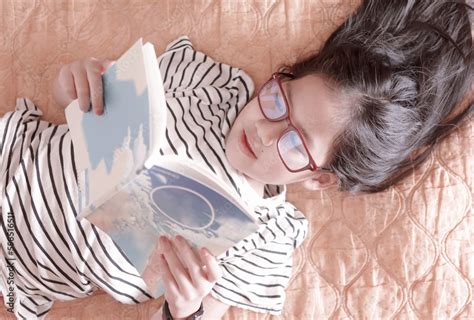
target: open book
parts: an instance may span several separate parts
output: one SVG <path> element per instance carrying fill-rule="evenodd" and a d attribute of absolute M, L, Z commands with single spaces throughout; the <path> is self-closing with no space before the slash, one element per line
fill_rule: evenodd
<path fill-rule="evenodd" d="M 150 285 L 150 279 L 159 275 L 148 272 L 154 269 L 152 253 L 161 234 L 172 236 L 180 234 L 192 244 L 199 247 L 204 246 L 217 256 L 245 237 L 257 230 L 257 225 L 249 210 L 236 193 L 209 170 L 189 160 L 174 156 L 160 156 L 159 149 L 166 129 L 167 109 L 163 86 L 154 48 L 149 42 L 143 45 L 141 38 L 103 74 L 104 102 L 104 114 L 100 117 L 91 112 L 85 113 L 80 110 L 77 99 L 66 108 L 66 117 L 73 141 L 79 187 L 78 202 L 78 219 L 86 218 L 109 235 L 120 248 L 129 260 L 144 277 L 156 296 L 161 295 L 164 291 L 159 281 Z"/>

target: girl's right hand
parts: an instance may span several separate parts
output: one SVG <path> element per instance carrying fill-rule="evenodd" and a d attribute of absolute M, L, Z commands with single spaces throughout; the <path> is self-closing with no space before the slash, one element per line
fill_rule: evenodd
<path fill-rule="evenodd" d="M 108 67 L 114 63 L 114 61 L 106 60 L 100 60 L 93 58 L 88 58 L 79 60 L 63 66 L 53 84 L 53 97 L 57 104 L 63 108 L 69 105 L 73 100 L 78 99 L 80 109 L 85 112 L 89 112 L 91 105 L 93 111 L 98 115 L 103 114 L 103 92 L 102 75 Z"/>

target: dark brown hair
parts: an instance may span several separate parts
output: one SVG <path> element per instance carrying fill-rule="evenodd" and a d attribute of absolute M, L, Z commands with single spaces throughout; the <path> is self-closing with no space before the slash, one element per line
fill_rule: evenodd
<path fill-rule="evenodd" d="M 428 156 L 435 143 L 444 137 L 464 118 L 469 116 L 473 109 L 473 101 L 469 101 L 468 106 L 460 112 L 455 112 L 455 108 L 471 89 L 472 81 L 472 39 L 468 5 L 462 2 L 438 0 L 366 0 L 328 39 L 318 53 L 307 58 L 290 67 L 290 71 L 298 78 L 313 74 L 326 78 L 342 96 L 341 112 L 349 115 L 342 131 L 334 142 L 329 166 L 339 178 L 341 190 L 375 192 L 383 190 L 397 182 Z"/>

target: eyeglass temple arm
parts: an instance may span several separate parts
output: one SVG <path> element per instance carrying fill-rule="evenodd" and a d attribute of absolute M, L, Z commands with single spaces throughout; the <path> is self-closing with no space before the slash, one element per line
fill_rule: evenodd
<path fill-rule="evenodd" d="M 294 78 L 294 75 L 290 73 L 286 72 L 277 72 L 273 74 L 273 76 L 274 78 L 278 76 L 284 76 L 289 78 L 292 79 Z"/>

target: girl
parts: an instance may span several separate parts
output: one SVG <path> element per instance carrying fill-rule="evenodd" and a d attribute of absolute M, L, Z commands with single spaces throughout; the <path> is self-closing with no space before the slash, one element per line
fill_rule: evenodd
<path fill-rule="evenodd" d="M 257 311 L 279 314 L 283 305 L 284 290 L 291 271 L 291 252 L 304 240 L 307 224 L 300 212 L 284 200 L 284 184 L 301 182 L 313 190 L 338 184 L 341 190 L 375 192 L 393 185 L 427 156 L 435 144 L 472 111 L 472 102 L 462 111 L 455 109 L 472 85 L 472 41 L 467 4 L 457 2 L 416 0 L 402 1 L 384 1 L 368 0 L 329 37 L 319 52 L 273 75 L 250 102 L 253 88 L 251 81 L 243 71 L 218 63 L 194 49 L 186 38 L 177 39 L 159 59 L 167 96 L 169 114 L 166 145 L 162 149 L 163 153 L 187 156 L 206 165 L 231 186 L 253 207 L 262 228 L 219 257 L 220 265 L 204 251 L 196 257 L 183 239 L 160 239 L 163 249 L 157 258 L 166 289 L 164 309 L 157 312 L 156 317 L 197 318 L 203 309 L 205 318 L 218 318 L 232 305 Z M 6 115 L 0 124 L 4 133 L 2 141 L 2 242 L 3 257 L 0 261 L 5 299 L 13 291 L 12 308 L 18 317 L 42 317 L 50 308 L 54 299 L 71 299 L 89 294 L 99 286 L 123 302 L 140 302 L 150 297 L 145 284 L 107 236 L 85 220 L 77 221 L 71 194 L 76 191 L 74 162 L 71 143 L 66 126 L 56 126 L 37 120 L 40 113 L 29 101 L 20 100 L 16 111 Z M 63 107 L 76 97 L 86 112 L 90 102 L 97 115 L 102 112 L 100 74 L 109 62 L 87 59 L 63 67 L 54 87 L 55 100 Z"/>

